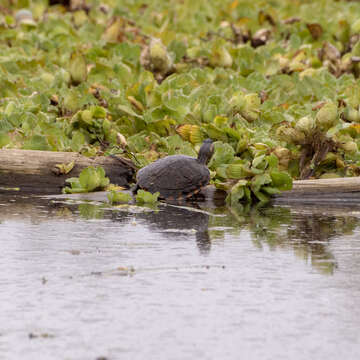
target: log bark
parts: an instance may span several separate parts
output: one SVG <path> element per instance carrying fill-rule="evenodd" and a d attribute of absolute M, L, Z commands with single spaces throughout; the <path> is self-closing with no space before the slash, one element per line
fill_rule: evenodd
<path fill-rule="evenodd" d="M 335 178 L 325 179 L 303 180 L 297 180 L 293 182 L 293 189 L 287 192 L 288 194 L 315 193 L 325 193 L 348 192 L 360 192 L 360 177 L 348 177 L 346 178 Z"/>
<path fill-rule="evenodd" d="M 360 177 L 349 177 L 347 178 L 315 179 L 313 180 L 298 180 L 293 182 L 293 189 L 274 196 L 274 202 L 279 203 L 328 204 L 360 204 Z"/>
<path fill-rule="evenodd" d="M 12 149 L 0 149 L 0 193 L 20 193 L 43 194 L 54 194 L 61 193 L 61 189 L 65 186 L 65 180 L 70 177 L 77 177 L 83 169 L 89 166 L 102 166 L 110 180 L 110 182 L 121 186 L 128 187 L 129 183 L 133 180 L 136 169 L 135 165 L 130 160 L 119 157 L 115 158 L 102 156 L 94 158 L 89 158 L 73 152 L 62 152 L 40 151 Z M 73 168 L 68 174 L 60 174 L 56 164 L 70 164 L 73 160 L 75 164 Z"/>

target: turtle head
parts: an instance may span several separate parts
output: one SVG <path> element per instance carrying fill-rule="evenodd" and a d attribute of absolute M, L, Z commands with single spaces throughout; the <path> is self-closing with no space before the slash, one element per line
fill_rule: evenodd
<path fill-rule="evenodd" d="M 202 164 L 207 164 L 213 154 L 214 150 L 214 145 L 211 139 L 206 139 L 203 143 L 199 151 L 197 161 Z"/>

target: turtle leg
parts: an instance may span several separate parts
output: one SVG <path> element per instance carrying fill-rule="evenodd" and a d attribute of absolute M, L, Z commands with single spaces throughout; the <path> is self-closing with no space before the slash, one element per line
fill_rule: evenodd
<path fill-rule="evenodd" d="M 205 200 L 205 196 L 201 193 L 201 188 L 198 188 L 191 192 L 186 195 L 186 199 L 189 201 L 203 201 Z"/>

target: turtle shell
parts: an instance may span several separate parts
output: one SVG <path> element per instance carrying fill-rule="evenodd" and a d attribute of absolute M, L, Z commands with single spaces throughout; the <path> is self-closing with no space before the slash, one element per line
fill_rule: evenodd
<path fill-rule="evenodd" d="M 160 197 L 164 199 L 175 199 L 180 200 L 186 197 L 188 198 L 198 192 L 201 188 L 209 183 L 210 179 L 210 173 L 206 165 L 201 163 L 195 158 L 183 155 L 173 155 L 160 159 L 149 165 L 141 169 L 137 174 L 137 188 L 143 189 L 152 193 L 160 192 Z"/>

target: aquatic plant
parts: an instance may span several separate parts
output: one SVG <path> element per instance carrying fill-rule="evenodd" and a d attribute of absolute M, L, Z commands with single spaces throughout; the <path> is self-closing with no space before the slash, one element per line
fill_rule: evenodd
<path fill-rule="evenodd" d="M 214 140 L 217 150 L 209 165 L 214 185 L 231 190 L 228 202 L 264 200 L 277 191 L 290 188 L 292 179 L 328 176 L 353 176 L 360 174 L 358 149 L 360 138 L 359 116 L 360 94 L 359 76 L 360 49 L 359 2 L 317 0 L 313 2 L 274 1 L 264 2 L 247 0 L 180 2 L 157 0 L 145 3 L 137 0 L 117 2 L 112 0 L 69 1 L 50 6 L 48 1 L 5 1 L 0 18 L 0 147 L 60 151 L 76 151 L 88 156 L 117 153 L 132 157 L 142 167 L 159 158 L 178 153 L 195 156 L 203 140 L 208 137 Z"/>

